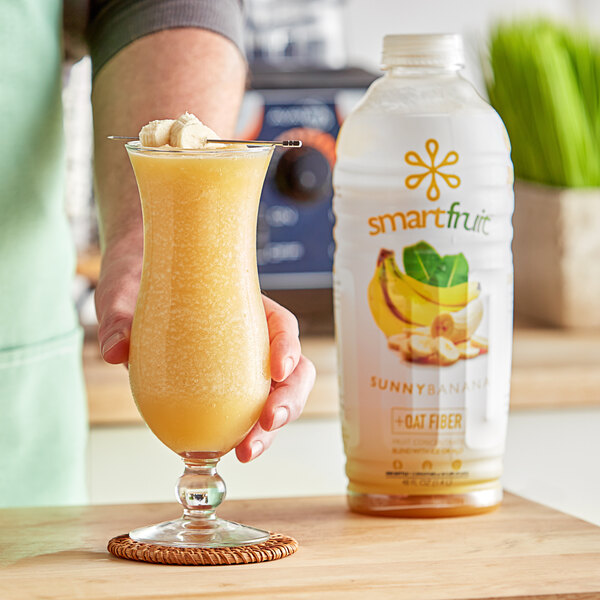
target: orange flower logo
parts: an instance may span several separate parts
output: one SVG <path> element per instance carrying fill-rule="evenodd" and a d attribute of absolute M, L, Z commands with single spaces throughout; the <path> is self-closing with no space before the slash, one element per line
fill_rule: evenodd
<path fill-rule="evenodd" d="M 449 187 L 455 189 L 460 185 L 461 181 L 457 175 L 440 172 L 442 168 L 454 165 L 458 162 L 459 158 L 458 153 L 454 151 L 448 152 L 440 163 L 436 165 L 436 158 L 439 148 L 438 142 L 434 139 L 428 139 L 425 144 L 425 148 L 429 157 L 429 163 L 424 160 L 415 151 L 410 151 L 405 154 L 405 160 L 407 164 L 426 169 L 423 173 L 410 175 L 404 180 L 408 189 L 417 189 L 423 181 L 431 174 L 431 181 L 426 193 L 427 198 L 432 201 L 438 200 L 440 196 L 440 190 L 436 180 L 438 174 Z"/>

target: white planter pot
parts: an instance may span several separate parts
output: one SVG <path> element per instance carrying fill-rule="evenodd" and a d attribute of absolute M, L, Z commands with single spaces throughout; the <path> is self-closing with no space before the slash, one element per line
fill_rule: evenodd
<path fill-rule="evenodd" d="M 515 315 L 557 326 L 582 328 L 591 327 L 600 328 L 600 188 L 576 189 L 552 187 L 518 181 L 515 185 L 514 239 L 513 246 L 515 269 Z"/>

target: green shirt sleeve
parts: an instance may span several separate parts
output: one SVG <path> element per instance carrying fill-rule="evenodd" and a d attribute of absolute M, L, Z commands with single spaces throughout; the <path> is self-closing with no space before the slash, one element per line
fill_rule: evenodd
<path fill-rule="evenodd" d="M 219 33 L 232 41 L 243 52 L 243 13 L 241 0 L 91 0 L 87 36 L 92 62 L 92 76 L 94 77 L 111 58 L 132 42 L 146 35 L 162 30 L 181 27 L 194 27 L 206 29 Z"/>

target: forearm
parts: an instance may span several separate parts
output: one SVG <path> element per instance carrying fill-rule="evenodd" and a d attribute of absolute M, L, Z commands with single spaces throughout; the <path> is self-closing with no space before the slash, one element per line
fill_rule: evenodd
<path fill-rule="evenodd" d="M 240 53 L 233 43 L 217 33 L 201 29 L 185 28 L 161 31 L 146 36 L 130 44 L 107 63 L 95 80 L 92 96 L 94 121 L 95 185 L 104 250 L 119 253 L 121 249 L 139 241 L 141 234 L 141 213 L 137 189 L 133 173 L 122 144 L 107 139 L 108 134 L 136 135 L 144 124 L 155 119 L 174 118 L 185 111 L 192 112 L 222 137 L 232 137 L 245 84 L 245 63 Z"/>

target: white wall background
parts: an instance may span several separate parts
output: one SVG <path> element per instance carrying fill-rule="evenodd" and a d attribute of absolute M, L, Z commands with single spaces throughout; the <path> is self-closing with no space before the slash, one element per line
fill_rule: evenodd
<path fill-rule="evenodd" d="M 587 4 L 568 0 L 423 0 L 415 2 L 414 0 L 346 0 L 345 12 L 348 56 L 351 60 L 366 65 L 377 65 L 381 48 L 381 40 L 385 34 L 456 32 L 471 38 L 484 36 L 491 24 L 500 19 L 508 19 L 518 16 L 537 15 L 541 14 L 554 16 L 560 19 L 567 18 L 575 12 L 574 4 Z M 597 1 L 591 1 L 591 5 L 598 5 Z"/>
<path fill-rule="evenodd" d="M 465 40 L 466 60 L 465 77 L 474 83 L 481 93 L 483 89 L 479 66 L 479 54 L 485 47 L 489 29 L 495 22 L 520 17 L 544 15 L 563 20 L 574 19 L 576 14 L 593 17 L 597 24 L 600 20 L 600 2 L 596 0 L 404 0 L 346 0 L 344 15 L 348 63 L 374 70 L 379 68 L 383 36 L 388 34 L 441 33 L 461 33 Z"/>

